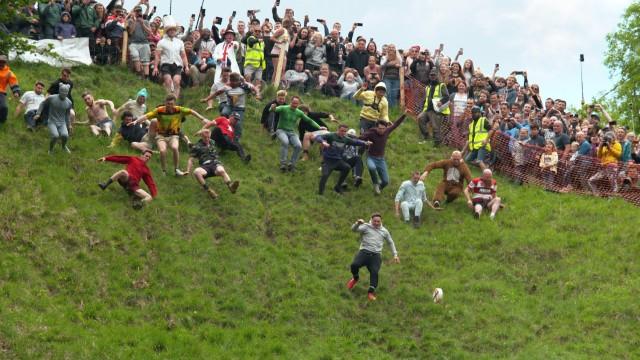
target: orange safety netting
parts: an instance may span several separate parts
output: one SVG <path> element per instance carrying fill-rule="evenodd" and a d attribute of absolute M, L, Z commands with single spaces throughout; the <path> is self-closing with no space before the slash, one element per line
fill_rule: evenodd
<path fill-rule="evenodd" d="M 551 191 L 566 192 L 571 192 L 604 196 L 620 197 L 640 207 L 640 189 L 637 185 L 639 180 L 640 166 L 636 164 L 618 162 L 617 164 L 601 165 L 599 158 L 588 156 L 570 156 L 562 157 L 562 152 L 557 152 L 560 157 L 556 172 L 542 169 L 539 164 L 541 155 L 545 152 L 543 148 L 533 145 L 522 144 L 512 137 L 500 131 L 495 131 L 491 139 L 491 153 L 489 159 L 484 161 L 493 169 L 497 171 L 519 183 L 527 183 L 542 186 Z M 451 116 L 445 123 L 442 133 L 443 143 L 448 146 L 463 151 L 467 140 L 470 119 L 458 118 Z M 415 79 L 408 77 L 405 81 L 404 91 L 406 108 L 418 114 L 422 111 L 426 95 L 425 86 Z"/>

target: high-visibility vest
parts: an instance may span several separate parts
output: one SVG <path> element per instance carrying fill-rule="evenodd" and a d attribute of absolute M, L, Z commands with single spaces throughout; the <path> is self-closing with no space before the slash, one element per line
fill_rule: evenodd
<path fill-rule="evenodd" d="M 432 97 L 430 96 L 431 86 L 431 85 L 426 86 L 425 90 L 426 94 L 426 96 L 424 106 L 424 111 L 429 108 L 428 107 L 428 103 L 430 98 L 433 99 L 439 99 L 440 97 L 441 87 L 445 86 L 445 84 L 443 83 L 439 83 L 435 88 L 434 93 Z M 447 106 L 441 113 L 445 115 L 450 115 L 450 108 Z"/>
<path fill-rule="evenodd" d="M 485 122 L 487 121 L 486 117 L 481 117 L 476 121 L 472 121 L 469 125 L 469 134 L 468 143 L 470 151 L 477 150 L 483 147 L 482 143 L 488 136 L 488 130 L 485 129 Z M 486 147 L 485 147 L 487 151 L 491 151 L 490 145 L 487 141 Z"/>
<path fill-rule="evenodd" d="M 265 69 L 266 65 L 264 54 L 264 42 L 258 41 L 252 46 L 247 46 L 246 50 L 244 66 L 252 66 L 256 68 L 260 68 Z"/>

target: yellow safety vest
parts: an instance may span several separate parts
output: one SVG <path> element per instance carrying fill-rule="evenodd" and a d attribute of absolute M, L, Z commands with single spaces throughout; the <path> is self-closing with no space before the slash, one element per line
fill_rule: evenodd
<path fill-rule="evenodd" d="M 266 65 L 264 54 L 264 42 L 258 41 L 252 46 L 247 46 L 246 50 L 244 66 L 252 66 L 256 68 L 260 68 L 265 69 Z"/>
<path fill-rule="evenodd" d="M 488 136 L 488 130 L 485 129 L 485 121 L 487 121 L 486 117 L 482 117 L 476 121 L 472 120 L 469 126 L 469 134 L 468 143 L 470 151 L 477 150 L 483 147 L 482 143 Z M 490 143 L 489 145 L 488 141 L 485 147 L 487 151 L 491 151 Z"/>
<path fill-rule="evenodd" d="M 439 99 L 440 97 L 441 87 L 445 86 L 445 84 L 443 83 L 439 83 L 435 88 L 434 93 L 432 97 L 430 95 L 430 90 L 431 92 L 430 85 L 429 85 L 425 87 L 426 96 L 424 106 L 424 111 L 429 108 L 428 107 L 428 102 L 430 98 L 433 99 Z M 441 113 L 445 115 L 450 115 L 450 108 L 447 106 Z"/>

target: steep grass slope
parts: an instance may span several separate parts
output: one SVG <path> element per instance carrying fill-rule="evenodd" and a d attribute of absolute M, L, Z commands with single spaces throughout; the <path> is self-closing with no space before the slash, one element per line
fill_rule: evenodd
<path fill-rule="evenodd" d="M 107 138 L 93 138 L 86 127 L 79 127 L 70 143 L 73 153 L 46 155 L 47 132 L 28 133 L 21 119 L 11 118 L 0 131 L 0 358 L 488 358 L 637 358 L 640 313 L 637 306 L 639 282 L 637 208 L 622 201 L 546 193 L 537 187 L 518 187 L 499 177 L 499 192 L 508 205 L 494 221 L 473 219 L 461 200 L 438 212 L 427 210 L 420 230 L 407 227 L 393 216 L 393 197 L 399 183 L 427 162 L 442 158 L 449 151 L 418 144 L 416 126 L 410 119 L 392 135 L 387 151 L 392 183 L 380 198 L 372 195 L 367 175 L 363 188 L 340 198 L 329 191 L 323 198 L 317 195 L 319 159 L 303 164 L 298 174 L 281 174 L 277 169 L 278 145 L 262 132 L 257 120 L 261 106 L 252 101 L 246 115 L 245 143 L 254 160 L 246 166 L 231 152 L 222 157 L 232 177 L 242 181 L 238 194 L 230 195 L 216 178 L 210 181 L 223 197 L 214 202 L 189 178 L 161 177 L 157 158 L 151 161 L 161 196 L 141 212 L 130 208 L 126 195 L 116 185 L 103 192 L 95 185 L 120 167 L 114 164 L 99 164 L 94 160 L 109 153 Z M 402 264 L 393 265 L 385 248 L 378 302 L 366 302 L 367 272 L 354 292 L 345 290 L 349 264 L 359 244 L 348 226 L 375 211 L 381 211 L 398 247 Z M 123 69 L 89 67 L 74 69 L 75 99 L 85 88 L 120 105 L 142 85 Z M 335 112 L 340 119 L 355 126 L 359 110 L 339 100 L 304 96 L 314 109 Z M 27 90 L 36 79 L 54 81 L 59 71 L 45 66 L 17 64 L 13 67 Z M 203 111 L 198 101 L 207 89 L 192 89 L 185 92 L 185 105 Z M 444 305 L 434 305 L 429 298 L 435 286 L 445 289 Z M 160 87 L 148 84 L 151 105 L 160 103 L 164 94 Z M 430 195 L 441 174 L 435 172 L 427 181 Z M 197 120 L 185 122 L 189 134 L 197 130 Z M 132 153 L 123 144 L 116 153 Z"/>

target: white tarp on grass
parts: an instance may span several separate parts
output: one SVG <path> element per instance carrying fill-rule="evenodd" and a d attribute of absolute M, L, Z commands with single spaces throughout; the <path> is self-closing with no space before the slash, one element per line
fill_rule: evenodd
<path fill-rule="evenodd" d="M 36 52 L 28 52 L 18 56 L 14 53 L 10 54 L 11 59 L 18 59 L 29 63 L 39 62 L 48 64 L 52 66 L 63 67 L 78 65 L 91 65 L 92 61 L 89 49 L 89 38 L 75 38 L 60 40 L 48 39 L 36 41 L 29 41 L 39 49 L 46 49 L 52 43 L 52 52 L 60 56 L 60 60 L 48 55 L 40 54 Z"/>

